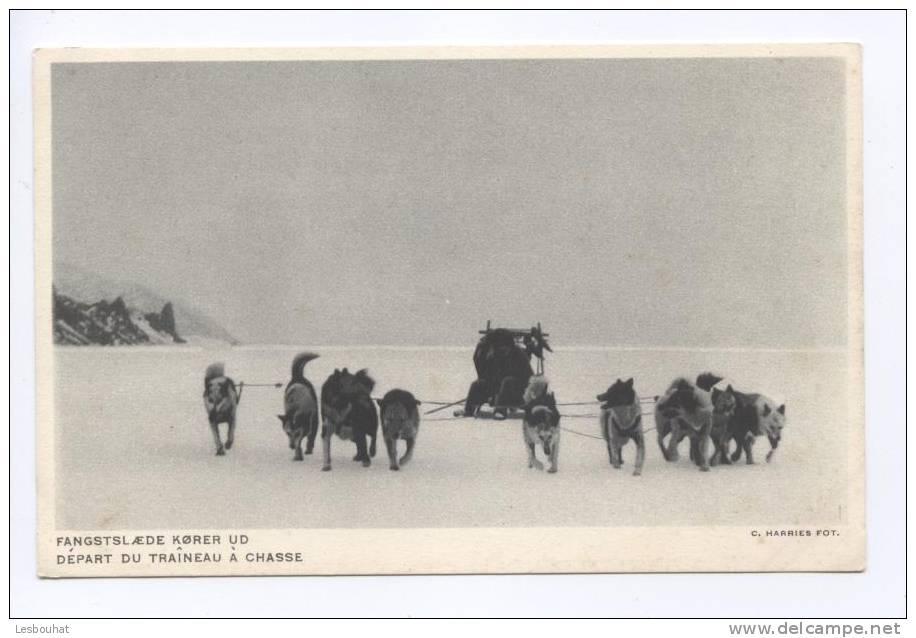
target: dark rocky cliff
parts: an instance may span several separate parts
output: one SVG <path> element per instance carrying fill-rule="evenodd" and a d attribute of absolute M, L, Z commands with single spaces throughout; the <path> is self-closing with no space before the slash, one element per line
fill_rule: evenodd
<path fill-rule="evenodd" d="M 85 303 L 60 294 L 54 289 L 53 307 L 54 343 L 68 345 L 121 345 L 146 344 L 184 343 L 183 339 L 178 335 L 171 303 L 166 303 L 160 313 L 133 314 L 120 295 L 112 301 L 103 300 L 92 303 Z"/>
<path fill-rule="evenodd" d="M 108 278 L 74 264 L 55 261 L 53 282 L 56 293 L 89 305 L 98 300 L 121 298 L 128 309 L 132 321 L 140 328 L 151 330 L 151 342 L 171 342 L 180 334 L 180 339 L 192 344 L 212 346 L 238 343 L 237 339 L 221 326 L 220 322 L 190 304 L 163 294 L 131 281 Z"/>

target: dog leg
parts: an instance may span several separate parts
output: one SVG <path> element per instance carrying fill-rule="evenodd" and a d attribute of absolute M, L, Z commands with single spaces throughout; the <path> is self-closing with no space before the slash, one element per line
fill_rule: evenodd
<path fill-rule="evenodd" d="M 305 454 L 308 455 L 312 454 L 318 430 L 318 416 L 316 412 L 310 415 L 309 421 L 310 425 L 307 440 L 307 444 Z"/>
<path fill-rule="evenodd" d="M 622 443 L 620 435 L 616 427 L 614 417 L 610 416 L 608 426 L 610 438 L 611 456 L 611 463 L 615 469 L 620 469 L 622 461 Z"/>
<path fill-rule="evenodd" d="M 675 462 L 679 460 L 679 455 L 677 449 L 677 447 L 682 437 L 679 427 L 676 426 L 672 428 L 670 437 L 668 441 L 667 451 L 665 455 L 667 460 L 671 462 Z"/>
<path fill-rule="evenodd" d="M 526 444 L 528 452 L 528 468 L 535 468 L 539 470 L 544 470 L 543 465 L 536 457 L 535 450 L 535 446 L 534 442 L 526 441 Z"/>
<path fill-rule="evenodd" d="M 384 438 L 389 459 L 389 470 L 396 471 L 400 470 L 397 455 L 397 438 L 388 438 Z"/>
<path fill-rule="evenodd" d="M 726 465 L 727 459 L 727 450 L 724 446 L 724 440 L 725 434 L 722 434 L 716 437 L 710 437 L 713 445 L 713 454 L 709 461 L 711 467 L 717 466 L 721 463 Z"/>
<path fill-rule="evenodd" d="M 693 434 L 689 436 L 690 454 L 690 461 L 701 469 L 706 465 L 708 470 L 708 462 L 701 452 L 701 448 L 703 436 L 699 434 Z"/>
<path fill-rule="evenodd" d="M 667 451 L 664 439 L 666 433 L 664 433 L 659 429 L 657 432 L 657 440 L 659 448 L 665 461 L 670 461 Z"/>
<path fill-rule="evenodd" d="M 742 453 L 743 449 L 743 445 L 742 438 L 736 435 L 732 435 L 734 440 L 736 444 L 736 450 L 731 454 L 730 459 L 731 463 L 736 463 L 740 460 Z"/>
<path fill-rule="evenodd" d="M 234 443 L 234 435 L 236 424 L 236 416 L 234 412 L 229 419 L 228 425 L 228 429 L 227 438 L 225 445 L 225 449 L 227 450 L 231 449 Z"/>
<path fill-rule="evenodd" d="M 221 456 L 225 455 L 224 447 L 220 438 L 219 427 L 218 423 L 211 421 L 210 425 L 216 446 L 216 455 Z"/>
<path fill-rule="evenodd" d="M 702 465 L 704 459 L 701 458 L 699 447 L 700 436 L 695 434 L 690 436 L 689 437 L 689 456 L 692 463 L 698 466 Z"/>
<path fill-rule="evenodd" d="M 623 450 L 626 446 L 628 442 L 628 438 L 622 436 L 617 447 L 617 458 L 621 465 L 625 464 L 623 457 Z"/>
<path fill-rule="evenodd" d="M 325 419 L 322 424 L 321 434 L 322 438 L 323 454 L 323 462 L 322 471 L 331 471 L 331 457 L 330 453 L 331 447 L 331 434 L 332 436 L 331 427 Z"/>
<path fill-rule="evenodd" d="M 304 459 L 303 453 L 301 445 L 303 439 L 305 434 L 302 430 L 298 430 L 294 442 L 295 453 L 294 456 L 294 461 L 303 461 Z"/>
<path fill-rule="evenodd" d="M 599 423 L 602 436 L 606 442 L 606 446 L 609 458 L 609 463 L 613 465 L 614 461 L 613 447 L 608 426 L 609 415 L 609 411 L 605 410 L 602 410 Z"/>
<path fill-rule="evenodd" d="M 355 440 L 357 448 L 357 454 L 354 460 L 360 460 L 363 467 L 369 467 L 371 464 L 371 460 L 368 454 L 367 448 L 366 437 L 364 433 L 355 434 Z"/>
<path fill-rule="evenodd" d="M 752 453 L 752 449 L 754 442 L 755 438 L 753 434 L 749 433 L 745 436 L 744 445 L 744 450 L 746 457 L 746 465 L 754 464 L 754 461 Z"/>
<path fill-rule="evenodd" d="M 411 460 L 415 443 L 415 438 L 407 438 L 406 441 L 406 450 L 404 455 L 400 460 L 400 464 L 406 464 Z"/>
<path fill-rule="evenodd" d="M 708 445 L 709 437 L 704 434 L 700 434 L 697 443 L 697 449 L 698 463 L 701 471 L 709 471 L 710 469 L 708 458 Z"/>
<path fill-rule="evenodd" d="M 720 445 L 720 455 L 719 460 L 722 465 L 732 465 L 730 450 L 731 435 L 727 433 L 722 438 Z"/>
<path fill-rule="evenodd" d="M 635 441 L 637 448 L 635 467 L 633 472 L 633 476 L 641 476 L 645 458 L 645 443 L 643 434 L 640 429 L 635 436 Z"/>
<path fill-rule="evenodd" d="M 718 462 L 721 464 L 730 464 L 730 440 L 732 436 L 733 428 L 732 417 L 720 419 L 721 427 L 718 431 L 719 434 L 716 440 L 715 439 L 718 455 Z"/>
<path fill-rule="evenodd" d="M 560 432 L 558 429 L 551 445 L 551 452 L 549 456 L 550 462 L 550 466 L 547 473 L 556 473 L 558 470 L 558 458 L 560 442 Z"/>

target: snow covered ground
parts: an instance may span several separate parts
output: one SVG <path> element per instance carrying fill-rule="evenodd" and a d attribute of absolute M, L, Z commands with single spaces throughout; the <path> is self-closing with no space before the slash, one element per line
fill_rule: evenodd
<path fill-rule="evenodd" d="M 664 463 L 652 432 L 648 434 L 644 476 L 631 477 L 635 448 L 626 446 L 622 471 L 611 467 L 602 441 L 563 432 L 558 474 L 528 470 L 519 421 L 451 419 L 451 408 L 423 418 L 414 460 L 399 472 L 390 472 L 382 439 L 370 469 L 351 461 L 355 446 L 335 438 L 332 446 L 333 472 L 320 473 L 321 448 L 302 462 L 294 462 L 276 414 L 282 411 L 281 389 L 248 387 L 242 393 L 235 447 L 224 457 L 216 457 L 201 400 L 203 370 L 210 362 L 223 361 L 230 377 L 251 383 L 286 382 L 294 353 L 309 349 L 322 355 L 305 370 L 317 388 L 335 367 L 367 368 L 377 381 L 376 397 L 395 386 L 410 390 L 421 399 L 446 401 L 462 398 L 473 376 L 472 348 L 445 348 L 276 346 L 207 348 L 176 346 L 113 348 L 56 348 L 56 525 L 57 529 L 250 528 L 581 526 L 726 525 L 840 523 L 846 509 L 846 355 L 839 351 L 760 351 L 558 348 L 547 362 L 547 373 L 559 402 L 591 401 L 618 377 L 635 377 L 639 395 L 658 395 L 674 377 L 709 370 L 725 374 L 743 390 L 768 392 L 788 399 L 788 426 L 772 464 L 762 463 L 767 443 L 758 439 L 758 466 L 719 467 L 703 474 L 687 461 L 685 442 L 680 463 Z M 563 417 L 562 426 L 597 436 L 597 417 Z M 565 408 L 566 414 L 595 414 L 598 405 Z"/>

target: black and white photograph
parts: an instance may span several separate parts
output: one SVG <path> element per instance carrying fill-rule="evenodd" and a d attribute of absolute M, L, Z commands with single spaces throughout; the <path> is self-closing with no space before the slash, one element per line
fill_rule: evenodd
<path fill-rule="evenodd" d="M 141 50 L 41 49 L 34 56 L 36 139 L 36 325 L 39 385 L 39 572 L 41 576 L 752 571 L 857 571 L 865 568 L 860 48 L 841 43 L 803 45 Z"/>

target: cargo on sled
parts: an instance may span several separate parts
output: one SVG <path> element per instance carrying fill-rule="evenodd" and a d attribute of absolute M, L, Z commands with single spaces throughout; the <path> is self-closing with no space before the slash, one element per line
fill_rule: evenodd
<path fill-rule="evenodd" d="M 523 402 L 523 394 L 530 378 L 535 374 L 544 374 L 544 352 L 553 352 L 546 340 L 549 334 L 543 332 L 540 323 L 528 329 L 492 328 L 489 320 L 485 329 L 478 332 L 481 336 L 474 352 L 473 359 L 478 378 L 470 385 L 463 409 L 454 411 L 455 416 L 467 416 L 500 419 L 519 415 Z M 536 361 L 536 370 L 530 365 L 533 357 Z"/>

